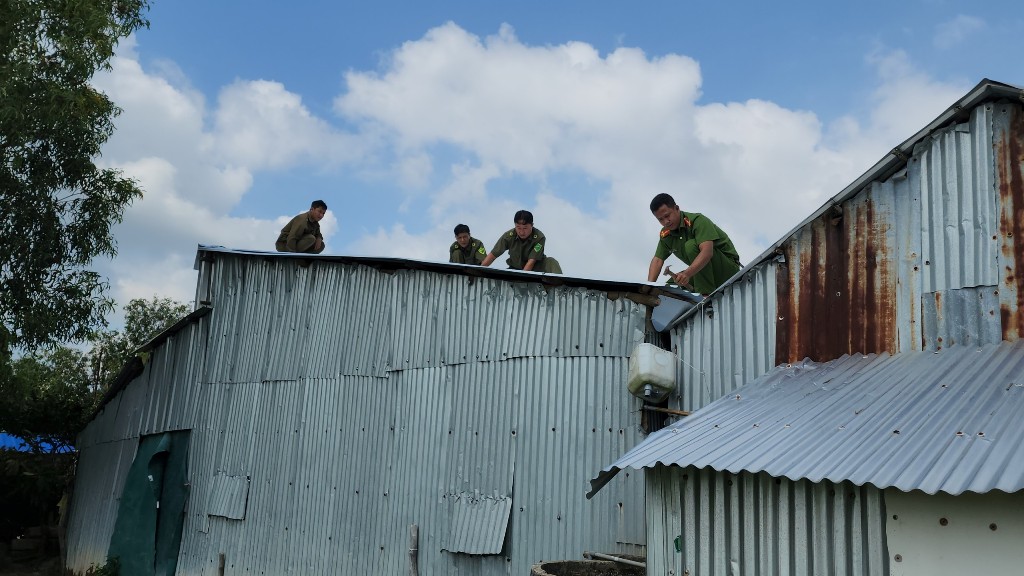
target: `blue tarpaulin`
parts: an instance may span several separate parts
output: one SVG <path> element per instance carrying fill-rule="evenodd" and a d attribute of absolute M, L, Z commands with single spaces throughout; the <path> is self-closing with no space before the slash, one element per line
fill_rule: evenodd
<path fill-rule="evenodd" d="M 6 448 L 24 451 L 28 451 L 28 449 L 20 438 L 4 433 L 0 433 L 0 448 Z"/>

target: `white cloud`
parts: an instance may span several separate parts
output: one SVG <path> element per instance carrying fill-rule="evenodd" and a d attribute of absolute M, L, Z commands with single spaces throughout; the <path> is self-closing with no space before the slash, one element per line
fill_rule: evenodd
<path fill-rule="evenodd" d="M 536 225 L 548 236 L 548 253 L 559 259 L 567 275 L 644 281 L 659 229 L 647 206 L 654 194 L 669 191 L 687 211 L 704 212 L 731 235 L 746 263 L 963 94 L 965 87 L 943 83 L 915 71 L 905 54 L 897 51 L 869 56 L 879 76 L 863 117 L 846 116 L 825 126 L 813 112 L 787 109 L 769 101 L 702 102 L 699 63 L 683 55 L 650 58 L 638 49 L 622 47 L 604 55 L 582 42 L 537 47 L 521 43 L 507 25 L 483 40 L 450 23 L 396 48 L 379 71 L 348 71 L 346 91 L 334 100 L 348 132 L 337 127 L 338 119 L 319 118 L 280 82 L 240 79 L 222 89 L 213 109 L 170 65 L 168 75 L 143 69 L 131 49 L 121 54 L 99 84 L 126 110 L 103 159 L 141 181 L 147 192 L 116 229 L 121 254 L 105 267 L 119 301 L 159 294 L 190 298 L 194 289 L 193 259 L 197 243 L 271 251 L 280 226 L 294 214 L 262 213 L 257 206 L 246 206 L 247 219 L 231 215 L 264 171 L 290 172 L 315 168 L 361 174 L 404 190 L 407 199 L 399 207 L 380 203 L 381 220 L 339 229 L 337 216 L 345 217 L 343 200 L 328 199 L 331 209 L 322 224 L 330 253 L 446 260 L 454 224 L 464 221 L 489 248 L 520 207 L 535 211 Z"/>
<path fill-rule="evenodd" d="M 116 120 L 117 131 L 104 148 L 102 164 L 117 168 L 140 183 L 145 195 L 126 209 L 123 222 L 114 226 L 119 255 L 111 261 L 96 261 L 97 270 L 110 279 L 112 297 L 122 305 L 134 298 L 150 298 L 155 294 L 191 301 L 195 288 L 194 256 L 198 243 L 242 248 L 272 250 L 282 219 L 295 215 L 270 214 L 255 219 L 231 216 L 250 188 L 256 172 L 280 166 L 328 164 L 346 157 L 346 134 L 330 129 L 325 121 L 314 118 L 301 104 L 301 100 L 274 82 L 238 82 L 224 89 L 215 109 L 208 111 L 205 97 L 191 87 L 175 65 L 163 61 L 154 72 L 141 67 L 133 38 L 128 40 L 112 61 L 112 71 L 98 75 L 95 84 L 124 110 Z M 335 215 L 330 212 L 321 225 L 328 240 L 338 227 Z M 206 121 L 211 115 L 215 120 L 210 127 Z"/>
<path fill-rule="evenodd" d="M 961 44 L 974 34 L 981 31 L 987 26 L 983 19 L 972 16 L 960 14 L 951 19 L 936 26 L 935 34 L 933 39 L 933 43 L 936 48 L 942 50 L 947 50 L 955 47 Z"/>
<path fill-rule="evenodd" d="M 432 206 L 430 231 L 415 235 L 406 228 L 384 227 L 371 233 L 372 241 L 352 243 L 359 251 L 375 247 L 385 255 L 427 255 L 443 258 L 452 224 L 463 220 L 489 245 L 508 226 L 515 208 L 530 207 L 549 240 L 549 252 L 559 257 L 567 273 L 596 277 L 643 279 L 658 229 L 646 206 L 656 192 L 671 192 L 686 210 L 705 213 L 731 234 L 743 258 L 751 259 L 928 121 L 963 92 L 960 87 L 946 85 L 914 72 L 902 52 L 871 55 L 880 78 L 866 122 L 848 116 L 825 128 L 812 112 L 788 110 L 766 100 L 699 104 L 701 76 L 698 64 L 684 55 L 649 59 L 638 49 L 620 48 L 603 57 L 589 45 L 578 43 L 538 47 L 521 44 L 508 27 L 483 40 L 450 23 L 396 49 L 381 71 L 348 73 L 348 90 L 336 99 L 336 109 L 354 123 L 373 127 L 406 154 L 428 154 L 434 145 L 452 146 L 469 155 L 443 171 L 451 175 L 434 191 L 423 191 Z M 592 182 L 582 189 L 564 190 L 548 186 L 564 173 L 581 174 Z M 509 181 L 534 183 L 532 188 L 516 193 L 502 192 Z M 477 206 L 467 211 L 467 198 Z"/>
<path fill-rule="evenodd" d="M 226 163 L 243 165 L 251 169 L 275 169 L 303 163 L 351 162 L 359 156 L 360 148 L 350 137 L 332 129 L 328 123 L 315 117 L 303 106 L 299 95 L 287 91 L 283 85 L 277 82 L 258 80 L 254 81 L 237 81 L 221 91 L 215 116 L 215 138 L 212 151 Z"/>

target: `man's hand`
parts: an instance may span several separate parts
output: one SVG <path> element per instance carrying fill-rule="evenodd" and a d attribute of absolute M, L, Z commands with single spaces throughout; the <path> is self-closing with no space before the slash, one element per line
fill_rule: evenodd
<path fill-rule="evenodd" d="M 663 272 L 663 275 L 672 277 L 675 282 L 680 286 L 684 287 L 691 288 L 690 283 L 691 275 L 689 274 L 690 268 L 678 273 L 672 273 L 670 266 L 666 266 Z"/>

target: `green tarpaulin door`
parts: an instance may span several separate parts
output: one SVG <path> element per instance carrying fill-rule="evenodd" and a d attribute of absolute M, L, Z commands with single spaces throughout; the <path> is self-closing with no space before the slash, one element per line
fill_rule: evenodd
<path fill-rule="evenodd" d="M 187 462 L 190 431 L 176 431 L 142 437 L 133 463 L 126 478 L 107 557 L 120 559 L 121 574 L 147 576 L 170 576 L 174 574 L 180 546 L 185 507 L 188 497 Z"/>

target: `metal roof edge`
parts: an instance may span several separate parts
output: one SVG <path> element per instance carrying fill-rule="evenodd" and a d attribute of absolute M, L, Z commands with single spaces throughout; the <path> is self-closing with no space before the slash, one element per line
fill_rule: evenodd
<path fill-rule="evenodd" d="M 121 369 L 111 385 L 105 392 L 89 418 L 89 422 L 93 421 L 104 408 L 111 401 L 136 378 L 144 372 L 145 362 L 140 358 L 141 354 L 151 351 L 188 325 L 210 313 L 213 308 L 206 306 L 202 306 L 183 317 L 174 324 L 159 333 L 133 351 L 130 358 Z"/>
<path fill-rule="evenodd" d="M 702 301 L 702 296 L 657 283 L 593 279 L 560 274 L 485 267 L 472 265 L 389 257 L 285 253 L 226 248 L 227 247 L 199 244 L 194 265 L 197 271 L 206 254 L 225 254 L 249 257 L 312 260 L 357 264 L 385 270 L 407 269 L 485 278 L 537 283 L 547 286 L 561 286 L 580 287 L 608 292 L 623 292 L 656 298 L 663 296 L 696 303 Z M 648 306 L 656 306 L 657 302 L 641 298 Z"/>
<path fill-rule="evenodd" d="M 894 148 L 868 170 L 825 203 L 781 238 L 704 299 L 705 304 L 718 295 L 727 287 L 756 267 L 767 261 L 777 257 L 781 246 L 798 232 L 830 209 L 854 196 L 870 183 L 881 178 L 887 178 L 896 173 L 904 165 L 911 154 L 915 145 L 936 131 L 946 126 L 979 105 L 986 102 L 1002 98 L 1016 98 L 1024 101 L 1024 89 L 1011 85 L 984 78 L 974 87 L 918 132 Z M 690 310 L 676 321 L 674 325 L 680 325 L 704 307 L 703 303 Z"/>
<path fill-rule="evenodd" d="M 196 320 L 205 316 L 212 311 L 212 307 L 208 306 L 200 306 L 190 313 L 183 317 L 174 324 L 154 336 L 149 340 L 138 347 L 133 353 L 136 355 L 150 351 L 154 349 L 166 340 Z"/>

